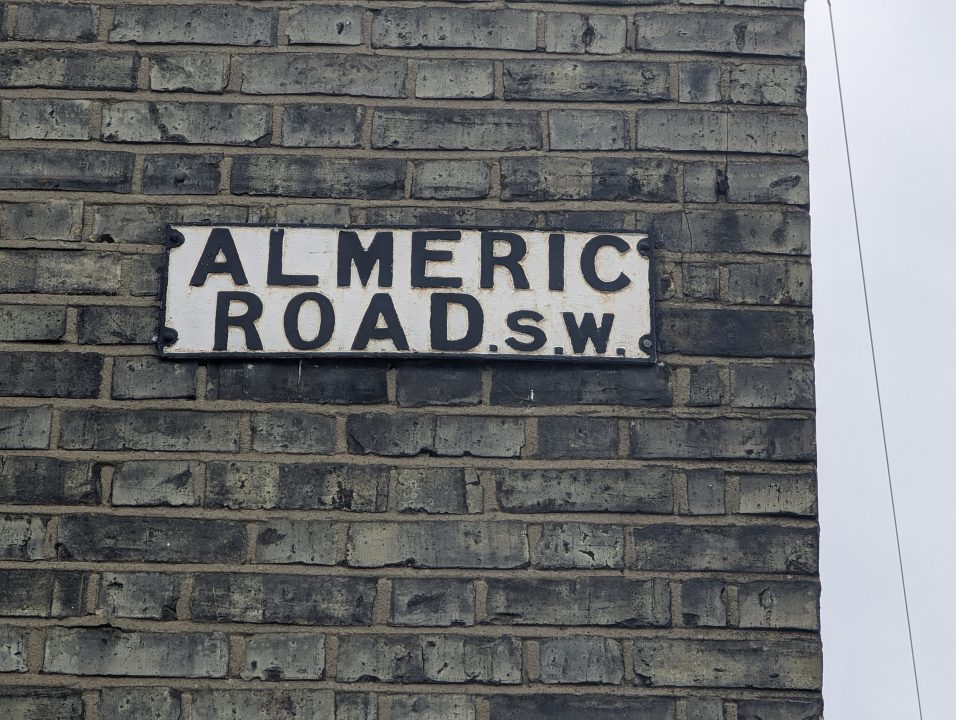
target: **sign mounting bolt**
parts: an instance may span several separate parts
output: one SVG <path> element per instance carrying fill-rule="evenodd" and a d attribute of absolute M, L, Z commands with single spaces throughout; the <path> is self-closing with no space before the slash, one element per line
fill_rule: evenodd
<path fill-rule="evenodd" d="M 178 341 L 179 337 L 178 333 L 174 328 L 165 327 L 161 330 L 159 338 L 161 343 L 165 346 L 170 346 L 174 344 Z"/>

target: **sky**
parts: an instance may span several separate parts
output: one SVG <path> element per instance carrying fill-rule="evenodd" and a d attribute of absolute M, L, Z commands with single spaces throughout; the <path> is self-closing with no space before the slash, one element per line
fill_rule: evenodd
<path fill-rule="evenodd" d="M 950 688 L 956 668 L 956 616 L 954 564 L 956 557 L 956 369 L 956 323 L 952 322 L 956 301 L 956 240 L 950 213 L 956 204 L 956 125 L 956 83 L 953 79 L 956 5 L 950 0 L 832 0 L 834 12 L 874 334 L 924 718 L 954 718 Z M 825 705 L 828 719 L 902 720 L 918 716 L 858 258 L 826 0 L 807 0 L 811 192 L 817 384 Z"/>

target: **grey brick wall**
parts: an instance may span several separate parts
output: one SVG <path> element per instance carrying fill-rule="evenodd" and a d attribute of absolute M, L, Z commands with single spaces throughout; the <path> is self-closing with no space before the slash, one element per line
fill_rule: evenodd
<path fill-rule="evenodd" d="M 324 1 L 157 2 L 13 0 L 0 8 L 0 713 L 6 719 L 292 720 L 580 720 L 819 720 L 822 714 L 802 0 Z M 163 225 L 168 222 L 489 225 L 649 231 L 656 242 L 660 364 L 648 367 L 434 362 L 165 362 L 155 352 Z"/>

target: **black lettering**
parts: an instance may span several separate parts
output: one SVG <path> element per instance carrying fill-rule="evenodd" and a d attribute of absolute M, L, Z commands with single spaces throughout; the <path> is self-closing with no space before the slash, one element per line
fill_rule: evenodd
<path fill-rule="evenodd" d="M 228 349 L 229 327 L 236 327 L 244 332 L 246 349 L 257 351 L 264 349 L 255 324 L 262 314 L 263 310 L 263 304 L 259 297 L 252 293 L 246 292 L 218 292 L 217 297 L 214 331 L 214 351 L 224 351 Z M 233 302 L 243 303 L 246 307 L 246 311 L 242 314 L 237 316 L 230 315 L 230 307 Z"/>
<path fill-rule="evenodd" d="M 547 343 L 547 337 L 544 331 L 535 325 L 521 323 L 522 320 L 529 320 L 540 323 L 544 318 L 539 312 L 528 310 L 511 312 L 507 317 L 507 325 L 510 330 L 529 336 L 531 339 L 527 341 L 521 341 L 511 337 L 505 340 L 506 344 L 513 349 L 526 352 L 532 352 L 540 349 Z"/>
<path fill-rule="evenodd" d="M 284 235 L 284 229 L 274 229 L 270 231 L 269 249 L 267 267 L 267 284 L 271 286 L 318 286 L 319 278 L 315 275 L 287 275 L 283 273 Z"/>
<path fill-rule="evenodd" d="M 370 340 L 390 340 L 397 350 L 407 351 L 409 347 L 405 334 L 390 296 L 385 293 L 376 293 L 372 298 L 356 333 L 352 346 L 352 350 L 365 350 Z M 385 327 L 378 328 L 380 317 L 384 321 Z"/>
<path fill-rule="evenodd" d="M 596 273 L 596 255 L 602 247 L 611 247 L 623 254 L 630 250 L 630 246 L 621 238 L 613 235 L 599 235 L 588 241 L 583 249 L 581 257 L 581 270 L 585 280 L 594 289 L 606 292 L 615 292 L 621 290 L 629 285 L 631 281 L 629 277 L 622 272 L 613 281 L 604 281 Z"/>
<path fill-rule="evenodd" d="M 460 240 L 462 234 L 457 231 L 413 231 L 412 236 L 411 263 L 411 286 L 417 288 L 459 288 L 463 285 L 461 278 L 453 277 L 430 277 L 426 275 L 427 263 L 432 262 L 450 262 L 453 258 L 453 252 L 449 250 L 434 250 L 427 247 L 429 241 L 443 241 L 456 242 Z"/>
<path fill-rule="evenodd" d="M 600 327 L 597 327 L 594 315 L 586 312 L 579 324 L 573 313 L 567 312 L 562 314 L 574 353 L 580 354 L 585 352 L 589 341 L 593 343 L 597 353 L 602 354 L 606 352 L 614 319 L 614 314 L 603 314 Z"/>
<path fill-rule="evenodd" d="M 432 349 L 442 351 L 466 351 L 475 348 L 481 341 L 483 334 L 483 325 L 484 317 L 483 310 L 477 299 L 467 294 L 453 293 L 436 293 L 431 296 L 431 310 L 430 325 L 431 345 Z M 465 308 L 467 313 L 467 328 L 464 336 L 457 339 L 449 339 L 448 313 L 450 304 L 456 304 Z"/>
<path fill-rule="evenodd" d="M 527 246 L 525 240 L 520 236 L 514 233 L 503 232 L 483 231 L 481 235 L 481 265 L 480 288 L 494 288 L 494 274 L 496 266 L 502 266 L 510 272 L 514 289 L 530 289 L 526 275 L 520 264 L 527 252 Z M 506 242 L 509 246 L 508 254 L 501 256 L 494 255 L 496 242 Z"/>
<path fill-rule="evenodd" d="M 239 286 L 248 284 L 233 238 L 229 230 L 225 228 L 214 228 L 211 232 L 190 282 L 191 286 L 204 286 L 210 274 L 226 274 L 230 275 L 234 284 Z M 220 254 L 224 257 L 222 262 L 216 261 Z"/>
<path fill-rule="evenodd" d="M 292 298 L 285 311 L 283 323 L 286 337 L 290 345 L 297 350 L 316 350 L 328 343 L 332 336 L 335 325 L 335 318 L 334 309 L 330 300 L 322 294 L 316 293 L 302 293 Z M 311 340 L 306 340 L 302 338 L 299 327 L 299 318 L 303 305 L 307 302 L 313 302 L 317 304 L 319 311 L 319 327 L 316 336 Z"/>
<path fill-rule="evenodd" d="M 549 290 L 564 290 L 565 280 L 564 281 L 565 265 L 565 236 L 562 234 L 551 234 L 549 237 Z"/>
<path fill-rule="evenodd" d="M 362 244 L 356 231 L 340 231 L 338 241 L 337 278 L 337 287 L 350 287 L 352 277 L 351 268 L 354 263 L 363 287 L 367 286 L 375 265 L 379 265 L 378 287 L 391 288 L 393 281 L 393 233 L 389 231 L 377 232 L 367 250 Z"/>

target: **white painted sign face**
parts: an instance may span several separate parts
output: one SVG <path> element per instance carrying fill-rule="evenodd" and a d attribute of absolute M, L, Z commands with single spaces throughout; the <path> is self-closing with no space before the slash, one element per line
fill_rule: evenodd
<path fill-rule="evenodd" d="M 648 362 L 653 360 L 651 253 L 647 235 L 638 233 L 444 229 L 427 228 L 174 226 L 169 229 L 161 353 L 171 356 L 450 356 Z"/>

